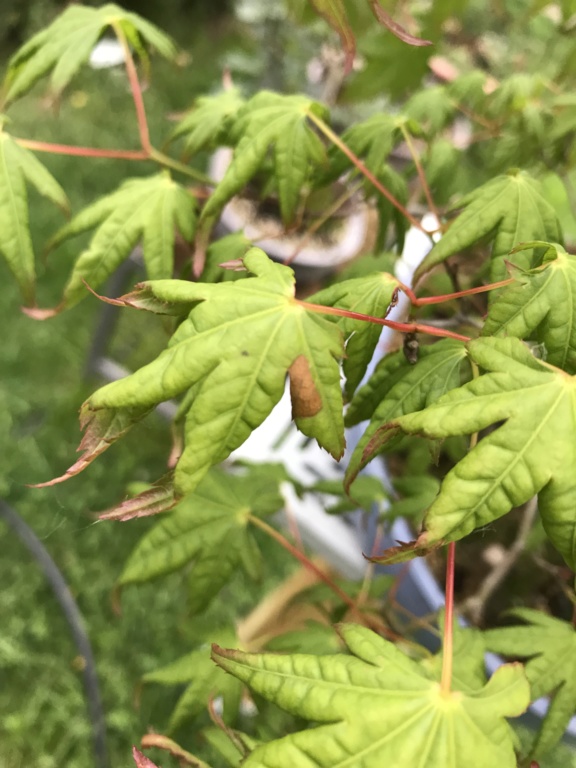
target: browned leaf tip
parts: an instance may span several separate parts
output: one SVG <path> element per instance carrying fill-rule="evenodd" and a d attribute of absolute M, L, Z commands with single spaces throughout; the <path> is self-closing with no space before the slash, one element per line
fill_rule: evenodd
<path fill-rule="evenodd" d="M 323 405 L 322 400 L 312 376 L 308 360 L 305 355 L 299 355 L 294 361 L 289 369 L 290 387 L 290 391 L 292 406 L 292 414 L 294 419 L 312 417 L 319 413 Z"/>
<path fill-rule="evenodd" d="M 134 746 L 133 745 L 132 751 L 133 757 L 136 764 L 137 768 L 159 768 L 156 764 L 147 757 Z"/>
<path fill-rule="evenodd" d="M 199 242 L 196 247 L 193 255 L 192 266 L 192 271 L 194 279 L 198 279 L 202 273 L 204 269 L 206 258 L 206 249 L 204 244 Z"/>
<path fill-rule="evenodd" d="M 228 261 L 220 263 L 219 266 L 220 267 L 227 270 L 239 272 L 244 271 L 248 271 L 244 264 L 243 259 L 233 259 Z"/>
<path fill-rule="evenodd" d="M 33 307 L 21 306 L 21 312 L 31 318 L 37 320 L 45 320 L 56 316 L 61 313 L 63 307 L 60 305 L 54 308 L 42 309 L 38 307 Z"/>
<path fill-rule="evenodd" d="M 167 737 L 160 734 L 155 734 L 151 733 L 142 737 L 141 742 L 142 748 L 156 748 L 164 750 L 179 760 L 184 765 L 189 765 L 195 767 L 200 766 L 201 763 L 195 756 L 188 752 L 175 742 Z"/>
<path fill-rule="evenodd" d="M 137 518 L 156 515 L 168 511 L 174 507 L 176 503 L 172 481 L 172 474 L 161 479 L 149 489 L 99 514 L 98 519 L 106 520 L 126 521 Z"/>
<path fill-rule="evenodd" d="M 116 306 L 125 306 L 125 303 L 122 297 L 118 299 L 109 298 L 105 296 L 99 294 L 89 285 L 85 279 L 81 279 L 83 283 L 89 292 L 102 302 L 110 304 Z"/>
<path fill-rule="evenodd" d="M 377 0 L 369 0 L 370 6 L 377 20 L 399 39 L 410 45 L 419 47 L 432 45 L 432 41 L 416 37 L 412 35 L 401 25 L 397 22 L 382 8 Z"/>

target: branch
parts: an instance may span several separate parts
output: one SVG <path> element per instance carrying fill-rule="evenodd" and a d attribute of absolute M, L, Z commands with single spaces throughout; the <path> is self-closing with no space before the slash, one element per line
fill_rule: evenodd
<path fill-rule="evenodd" d="M 143 150 L 127 150 L 103 149 L 88 147 L 59 144 L 20 138 L 15 138 L 16 142 L 21 146 L 29 150 L 57 154 L 62 154 L 72 156 L 134 160 L 144 160 L 149 159 L 149 155 Z"/>
<path fill-rule="evenodd" d="M 429 209 L 434 215 L 439 223 L 440 221 L 440 216 L 439 211 L 433 199 L 427 179 L 419 157 L 409 132 L 405 125 L 401 125 L 401 131 L 417 171 Z"/>
<path fill-rule="evenodd" d="M 460 606 L 460 611 L 468 615 L 474 624 L 481 625 L 487 603 L 514 565 L 523 552 L 537 513 L 537 496 L 525 504 L 517 536 L 510 548 L 505 551 L 499 563 L 485 577 L 475 594 L 468 597 Z"/>
<path fill-rule="evenodd" d="M 303 301 L 296 300 L 296 303 L 302 305 L 305 309 L 322 314 L 328 314 L 360 320 L 392 328 L 403 333 L 424 333 L 428 335 L 454 339 L 466 342 L 471 341 L 470 337 L 466 336 L 443 329 L 424 324 L 416 323 L 403 323 L 389 320 L 347 310 L 337 308 L 314 304 Z"/>
<path fill-rule="evenodd" d="M 278 531 L 256 516 L 248 515 L 248 520 L 276 541 L 296 559 L 323 582 L 367 625 L 377 632 L 384 635 L 390 639 L 399 640 L 398 636 L 389 629 L 378 617 L 363 613 L 353 598 L 345 592 L 323 571 L 304 554 L 293 545 Z"/>
<path fill-rule="evenodd" d="M 150 141 L 148 124 L 142 95 L 142 91 L 132 53 L 121 26 L 117 22 L 112 22 L 112 26 L 117 37 L 122 46 L 125 57 L 125 64 L 131 91 L 136 111 L 141 145 L 143 150 L 150 156 L 152 149 Z"/>

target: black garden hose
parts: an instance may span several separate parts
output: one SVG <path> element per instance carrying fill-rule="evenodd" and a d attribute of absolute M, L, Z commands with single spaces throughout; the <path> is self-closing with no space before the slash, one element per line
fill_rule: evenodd
<path fill-rule="evenodd" d="M 87 702 L 88 712 L 92 727 L 94 756 L 96 768 L 109 768 L 104 715 L 94 657 L 91 645 L 85 628 L 84 621 L 76 602 L 61 572 L 49 553 L 33 531 L 16 511 L 0 499 L 0 519 L 4 520 L 17 535 L 38 563 L 50 585 L 56 598 L 60 605 L 69 625 L 78 652 L 85 662 L 83 672 L 85 694 Z"/>

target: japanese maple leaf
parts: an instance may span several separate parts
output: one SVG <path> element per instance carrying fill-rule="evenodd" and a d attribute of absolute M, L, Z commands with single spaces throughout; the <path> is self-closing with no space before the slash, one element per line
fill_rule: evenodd
<path fill-rule="evenodd" d="M 296 95 L 282 95 L 262 90 L 240 108 L 230 130 L 230 140 L 235 148 L 232 160 L 224 176 L 215 189 L 203 209 L 200 222 L 199 239 L 202 244 L 206 244 L 208 234 L 226 203 L 243 189 L 267 161 L 271 152 L 274 179 L 277 187 L 281 217 L 286 224 L 291 223 L 295 215 L 302 191 L 310 176 L 312 169 L 327 162 L 323 143 L 309 122 L 308 116 L 311 112 L 322 118 L 327 117 L 327 109 L 320 104 L 304 96 Z"/>
<path fill-rule="evenodd" d="M 544 345 L 546 352 L 546 361 L 572 374 L 576 373 L 576 256 L 567 253 L 562 246 L 539 242 L 531 242 L 514 249 L 513 253 L 529 248 L 546 247 L 541 265 L 530 270 L 514 269 L 515 282 L 500 292 L 490 308 L 482 333 L 494 336 L 512 336 L 524 339 L 532 339 Z"/>
<path fill-rule="evenodd" d="M 173 732 L 184 723 L 189 722 L 205 711 L 211 698 L 221 696 L 223 700 L 223 717 L 226 723 L 233 723 L 237 716 L 243 684 L 234 677 L 225 674 L 210 660 L 210 643 L 204 643 L 199 647 L 169 664 L 144 675 L 143 682 L 169 686 L 187 686 L 179 698 L 171 715 L 168 727 L 168 732 Z M 212 637 L 219 636 L 218 642 L 231 643 L 238 642 L 234 632 L 227 629 L 210 633 Z"/>
<path fill-rule="evenodd" d="M 71 5 L 50 24 L 27 41 L 9 61 L 4 85 L 8 101 L 13 101 L 26 93 L 44 76 L 51 70 L 50 85 L 52 92 L 57 94 L 63 90 L 84 62 L 88 60 L 94 47 L 105 31 L 112 28 L 120 32 L 147 65 L 146 45 L 151 46 L 166 58 L 173 58 L 176 53 L 174 42 L 154 25 L 136 14 L 124 10 L 117 5 L 109 3 L 95 9 L 80 5 Z"/>
<path fill-rule="evenodd" d="M 229 130 L 238 111 L 245 103 L 237 88 L 231 88 L 215 94 L 199 97 L 193 107 L 178 123 L 170 137 L 171 141 L 180 138 L 184 138 L 184 146 L 189 154 L 194 154 L 204 149 L 213 149 L 219 145 L 227 143 Z"/>
<path fill-rule="evenodd" d="M 494 282 L 506 278 L 505 257 L 515 245 L 523 241 L 543 240 L 561 242 L 562 237 L 559 221 L 554 210 L 541 194 L 538 183 L 525 172 L 511 170 L 508 174 L 496 177 L 462 199 L 454 208 L 463 210 L 439 242 L 435 245 L 416 270 L 415 281 L 451 256 L 487 238 L 492 242 L 491 265 L 491 278 Z M 532 266 L 530 253 L 526 251 L 516 256 L 516 263 L 524 269 Z"/>
<path fill-rule="evenodd" d="M 529 688 L 521 665 L 507 665 L 500 668 L 485 686 L 470 690 L 468 686 L 448 692 L 442 691 L 434 671 L 410 659 L 392 644 L 362 627 L 342 624 L 341 632 L 351 655 L 295 655 L 252 654 L 213 647 L 213 657 L 217 664 L 244 682 L 255 692 L 294 715 L 305 718 L 319 725 L 256 747 L 243 764 L 247 768 L 293 768 L 298 765 L 313 768 L 381 768 L 386 765 L 434 768 L 516 768 L 512 731 L 504 718 L 522 714 L 529 702 Z"/>
<path fill-rule="evenodd" d="M 571 568 L 576 569 L 576 514 L 574 504 L 576 496 L 576 378 L 535 358 L 525 344 L 514 338 L 481 338 L 467 344 L 471 358 L 485 373 L 461 387 L 451 391 L 425 409 L 393 420 L 385 428 L 384 441 L 392 438 L 400 430 L 433 438 L 473 434 L 488 428 L 493 428 L 444 478 L 439 495 L 427 512 L 424 521 L 424 530 L 415 542 L 379 558 L 388 561 L 399 560 L 443 543 L 456 540 L 489 523 L 538 494 L 538 505 L 544 527 L 549 537 Z"/>
<path fill-rule="evenodd" d="M 525 624 L 484 631 L 483 636 L 487 649 L 512 657 L 528 658 L 525 669 L 531 690 L 531 699 L 535 700 L 552 692 L 553 697 L 541 728 L 530 751 L 530 758 L 538 759 L 559 741 L 576 709 L 576 632 L 573 625 L 535 610 L 518 608 L 509 612 L 527 623 Z"/>
<path fill-rule="evenodd" d="M 159 521 L 140 541 L 128 559 L 120 579 L 120 585 L 149 581 L 179 569 L 191 562 L 190 608 L 194 613 L 203 610 L 229 580 L 232 574 L 242 567 L 253 579 L 259 576 L 261 568 L 261 555 L 252 534 L 250 518 L 271 516 L 283 507 L 283 501 L 278 489 L 279 483 L 277 476 L 266 467 L 256 467 L 243 475 L 233 475 L 214 469 L 206 475 L 195 491 L 180 502 L 173 511 L 161 517 Z"/>
<path fill-rule="evenodd" d="M 0 117 L 0 252 L 6 260 L 19 285 L 26 305 L 32 306 L 35 301 L 35 268 L 34 251 L 29 226 L 29 216 L 27 184 L 35 187 L 38 192 L 66 212 L 68 211 L 68 201 L 63 189 L 32 153 L 20 146 L 4 129 Z"/>
<path fill-rule="evenodd" d="M 86 283 L 92 288 L 100 286 L 132 252 L 137 243 L 142 242 L 143 257 L 148 277 L 152 279 L 172 278 L 174 261 L 174 244 L 178 231 L 188 242 L 193 239 L 196 221 L 196 203 L 194 197 L 183 187 L 171 179 L 169 173 L 163 172 L 151 177 L 127 180 L 115 192 L 103 197 L 79 213 L 52 238 L 49 246 L 53 249 L 64 241 L 91 229 L 95 231 L 87 248 L 77 258 L 65 288 L 62 300 L 55 312 L 71 307 L 87 295 Z"/>
<path fill-rule="evenodd" d="M 194 489 L 211 466 L 220 462 L 244 442 L 254 428 L 264 421 L 283 394 L 286 374 L 290 377 L 293 417 L 301 432 L 315 439 L 336 458 L 340 458 L 345 448 L 339 363 L 344 351 L 342 333 L 336 325 L 294 298 L 294 276 L 292 270 L 271 261 L 260 249 L 252 248 L 243 260 L 253 277 L 218 285 L 172 280 L 143 283 L 140 289 L 119 302 L 185 317 L 160 357 L 130 376 L 101 388 L 84 403 L 81 410 L 81 423 L 86 432 L 80 446 L 83 455 L 58 482 L 79 472 L 158 403 L 185 394 L 185 448 L 174 472 L 177 497 Z"/>

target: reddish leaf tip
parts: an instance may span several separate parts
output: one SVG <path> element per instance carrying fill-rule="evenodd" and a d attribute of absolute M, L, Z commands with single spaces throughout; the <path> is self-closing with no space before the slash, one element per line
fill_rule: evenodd
<path fill-rule="evenodd" d="M 61 313 L 63 307 L 60 305 L 54 308 L 42 309 L 36 306 L 30 307 L 22 306 L 21 311 L 30 318 L 37 320 L 45 320 L 53 317 Z"/>

